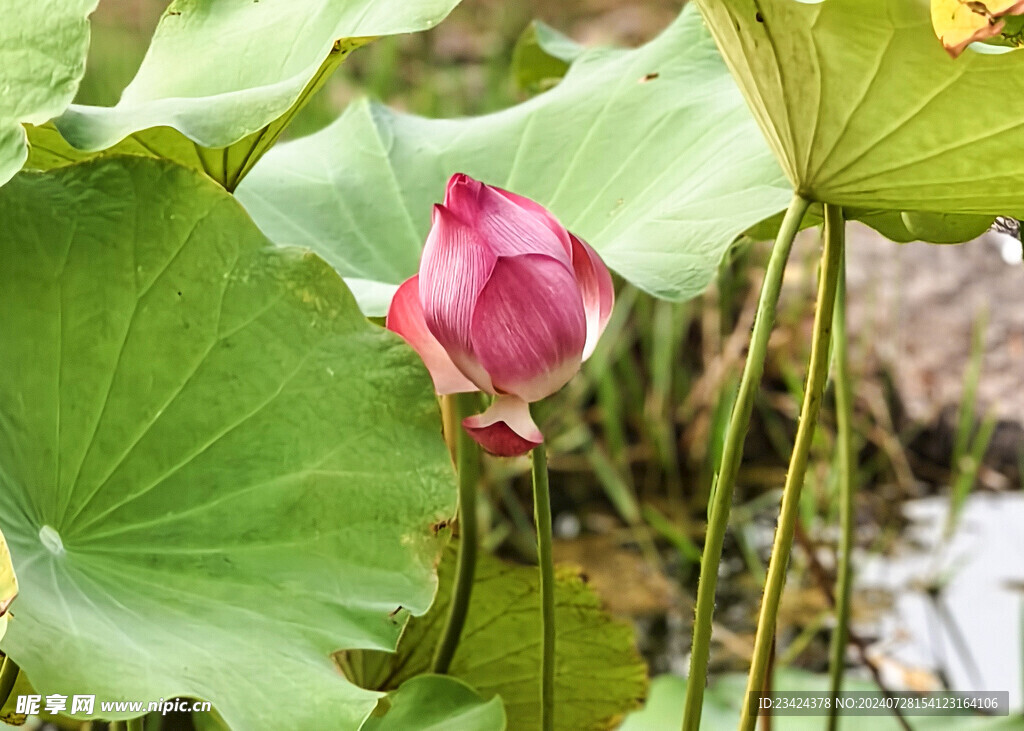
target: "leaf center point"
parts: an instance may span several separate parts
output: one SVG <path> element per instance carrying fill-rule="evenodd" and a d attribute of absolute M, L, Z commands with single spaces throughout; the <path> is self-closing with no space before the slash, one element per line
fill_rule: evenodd
<path fill-rule="evenodd" d="M 61 538 L 59 534 L 54 528 L 49 525 L 44 525 L 39 532 L 39 538 L 44 547 L 48 549 L 54 556 L 59 556 L 65 554 L 65 549 Z"/>

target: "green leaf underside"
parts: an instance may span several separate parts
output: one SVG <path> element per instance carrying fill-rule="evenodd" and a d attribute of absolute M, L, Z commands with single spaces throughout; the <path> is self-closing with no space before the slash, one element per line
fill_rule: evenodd
<path fill-rule="evenodd" d="M 995 218 L 991 215 L 963 214 L 947 214 L 913 211 L 870 210 L 847 207 L 842 210 L 847 220 L 858 221 L 867 225 L 893 242 L 904 243 L 919 241 L 944 244 L 961 243 L 975 239 L 991 228 Z M 777 215 L 761 222 L 745 232 L 745 236 L 756 241 L 772 240 L 777 236 L 783 215 Z M 822 204 L 811 204 L 801 223 L 801 229 L 813 226 L 820 226 L 823 222 Z"/>
<path fill-rule="evenodd" d="M 663 298 L 685 299 L 701 293 L 713 276 L 724 251 L 741 231 L 784 208 L 792 194 L 697 14 L 689 7 L 659 38 L 636 50 L 589 49 L 577 60 L 559 86 L 524 103 L 497 113 L 472 119 L 432 120 L 401 114 L 368 102 L 351 105 L 339 120 L 322 132 L 277 147 L 260 162 L 236 192 L 267 236 L 281 244 L 297 243 L 315 249 L 345 276 L 396 284 L 415 272 L 430 220 L 431 204 L 441 199 L 447 177 L 459 171 L 530 197 L 551 208 L 566 226 L 589 241 L 615 270 L 640 287 Z"/>
<path fill-rule="evenodd" d="M 1 190 L 0 313 L 4 341 L 0 361 L 0 527 L 7 536 L 21 588 L 3 645 L 41 693 L 96 693 L 98 700 L 171 698 L 180 694 L 208 699 L 234 728 L 272 728 L 283 718 L 306 729 L 329 717 L 333 728 L 357 728 L 377 697 L 346 682 L 330 659 L 339 648 L 392 648 L 402 626 L 390 613 L 399 605 L 421 614 L 431 603 L 439 544 L 430 525 L 454 512 L 455 489 L 429 377 L 414 353 L 393 335 L 365 321 L 337 274 L 311 252 L 274 246 L 262 236 L 230 195 L 203 176 L 169 163 L 126 156 L 65 167 L 51 173 L 21 173 Z"/>
<path fill-rule="evenodd" d="M 496 696 L 485 702 L 470 686 L 452 677 L 426 674 L 414 677 L 406 681 L 397 689 L 378 701 L 377 707 L 363 725 L 360 731 L 407 731 L 412 728 L 418 731 L 503 731 L 506 727 L 505 713 L 500 697 Z"/>
<path fill-rule="evenodd" d="M 26 137 L 21 123 L 39 124 L 62 112 L 73 99 L 84 72 L 89 40 L 88 17 L 99 0 L 37 0 L 27 3 L 16 0 L 0 0 L 0 126 L 0 185 L 6 182 L 22 167 L 27 155 Z"/>
<path fill-rule="evenodd" d="M 679 728 L 682 722 L 686 680 L 677 676 L 663 675 L 652 680 L 650 696 L 645 708 L 628 716 L 618 731 L 661 731 Z M 713 680 L 705 693 L 701 723 L 701 728 L 724 729 L 737 727 L 746 686 L 746 674 L 729 674 Z M 942 731 L 951 728 L 981 731 L 1020 731 L 1024 724 L 1018 717 L 978 717 L 918 716 L 910 719 L 913 729 Z M 828 676 L 790 668 L 781 668 L 775 671 L 772 688 L 779 693 L 825 692 L 830 689 Z M 890 713 L 870 716 L 843 714 L 840 726 L 845 731 L 898 731 L 902 728 Z M 820 731 L 825 725 L 825 714 L 799 716 L 775 715 L 773 724 L 788 731 Z M 870 682 L 854 678 L 844 680 L 844 691 L 860 692 L 867 691 L 878 692 L 878 688 Z"/>
<path fill-rule="evenodd" d="M 279 136 L 287 122 L 351 51 L 377 36 L 417 31 L 435 26 L 459 0 L 195 0 L 175 0 L 163 15 L 139 71 L 114 108 L 72 105 L 55 123 L 72 148 L 93 152 L 103 151 L 134 135 L 138 139 L 125 150 L 137 154 L 154 153 L 203 170 L 231 190 Z"/>
<path fill-rule="evenodd" d="M 812 200 L 869 209 L 1024 215 L 1024 134 L 1024 95 L 1014 92 L 1024 72 L 1024 55 L 1016 53 L 992 55 L 969 52 L 953 61 L 934 38 L 927 3 L 919 0 L 829 0 L 816 4 L 783 0 L 697 0 L 699 6 L 771 146 L 795 188 Z"/>
<path fill-rule="evenodd" d="M 512 54 L 512 74 L 518 87 L 525 90 L 538 91 L 549 88 L 563 78 L 569 67 L 585 50 L 583 46 L 539 20 L 535 20 L 523 32 L 517 41 Z"/>
<path fill-rule="evenodd" d="M 536 568 L 510 564 L 483 553 L 479 559 L 468 618 L 449 673 L 473 686 L 485 698 L 500 694 L 505 705 L 510 729 L 539 728 L 540 719 L 539 698 L 540 632 L 539 578 Z M 632 628 L 603 612 L 598 599 L 572 567 L 558 568 L 556 596 L 557 647 L 555 728 L 573 731 L 610 728 L 620 715 L 636 707 L 646 693 L 646 668 L 634 646 Z M 435 603 L 424 617 L 410 620 L 395 655 L 375 652 L 347 652 L 339 658 L 352 680 L 367 688 L 392 689 L 419 673 L 429 672 L 432 655 L 446 617 L 455 565 L 455 551 L 449 547 L 439 568 L 440 589 Z"/>

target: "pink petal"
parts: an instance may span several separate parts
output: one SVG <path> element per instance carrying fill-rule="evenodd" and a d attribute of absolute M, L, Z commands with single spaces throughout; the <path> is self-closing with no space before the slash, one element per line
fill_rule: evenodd
<path fill-rule="evenodd" d="M 570 248 L 565 229 L 538 204 L 528 201 L 528 206 L 520 202 L 528 200 L 486 185 L 464 174 L 456 174 L 450 179 L 446 192 L 444 204 L 468 226 L 472 226 L 496 256 L 513 256 L 525 254 L 543 254 L 556 259 L 568 267 L 571 261 Z"/>
<path fill-rule="evenodd" d="M 438 395 L 478 391 L 477 387 L 459 370 L 440 344 L 427 327 L 420 302 L 418 275 L 414 275 L 400 286 L 393 297 L 386 319 L 386 327 L 400 335 L 415 349 L 428 369 Z"/>
<path fill-rule="evenodd" d="M 583 360 L 589 358 L 608 322 L 614 303 L 614 289 L 611 276 L 606 266 L 594 249 L 580 238 L 570 234 L 573 248 L 572 263 L 580 289 L 586 314 L 587 329 L 586 342 L 583 352 Z"/>
<path fill-rule="evenodd" d="M 495 265 L 497 258 L 475 229 L 467 225 L 444 205 L 434 205 L 432 226 L 422 255 L 419 273 L 419 297 L 427 327 L 459 369 L 483 391 L 493 392 L 490 379 L 484 369 L 473 355 L 471 329 L 473 311 L 479 295 L 486 284 Z"/>
<path fill-rule="evenodd" d="M 514 396 L 499 395 L 488 409 L 482 414 L 471 416 L 463 420 L 463 426 L 472 438 L 491 454 L 507 457 L 523 455 L 542 443 L 543 436 L 532 419 L 527 402 Z"/>
<path fill-rule="evenodd" d="M 579 369 L 587 334 L 586 321 L 582 299 L 574 274 L 550 257 L 539 255 L 526 255 L 498 259 L 490 278 L 477 300 L 472 321 L 472 351 L 490 377 L 496 392 L 513 394 L 529 402 L 544 398 L 564 386 Z"/>
<path fill-rule="evenodd" d="M 533 200 L 498 187 L 488 186 L 492 190 L 536 217 L 552 230 L 559 239 L 568 254 L 572 256 L 572 245 L 570 239 L 571 234 L 558 220 L 553 214 L 544 207 Z"/>

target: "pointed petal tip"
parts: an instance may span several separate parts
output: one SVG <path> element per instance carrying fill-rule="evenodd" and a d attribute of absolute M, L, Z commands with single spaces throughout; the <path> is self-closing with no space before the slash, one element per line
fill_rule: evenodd
<path fill-rule="evenodd" d="M 444 206 L 457 213 L 469 206 L 475 201 L 484 184 L 464 173 L 459 172 L 452 175 L 447 183 L 444 198 Z"/>

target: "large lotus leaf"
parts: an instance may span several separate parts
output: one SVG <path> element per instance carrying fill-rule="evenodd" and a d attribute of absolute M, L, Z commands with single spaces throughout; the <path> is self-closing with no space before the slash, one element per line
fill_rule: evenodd
<path fill-rule="evenodd" d="M 355 687 L 338 674 L 331 655 L 340 648 L 394 648 L 403 623 L 391 615 L 399 605 L 422 614 L 433 600 L 439 545 L 431 525 L 454 512 L 453 476 L 428 375 L 414 353 L 396 336 L 365 321 L 335 271 L 308 250 L 276 247 L 262 236 L 232 196 L 204 176 L 164 161 L 125 156 L 74 165 L 48 173 L 21 173 L 0 191 L 0 262 L 0 373 L 0 519 L 20 582 L 17 610 L 2 644 L 41 693 L 96 693 L 98 700 L 154 700 L 182 695 L 206 698 L 235 728 L 355 728 L 373 708 L 378 694 Z"/>
<path fill-rule="evenodd" d="M 485 698 L 500 695 L 504 702 L 510 729 L 539 728 L 540 609 L 538 572 L 535 568 L 510 564 L 488 555 L 480 555 L 470 607 L 461 639 L 449 672 L 472 686 Z M 624 713 L 636 707 L 646 694 L 646 668 L 635 647 L 631 627 L 611 617 L 602 608 L 599 600 L 574 568 L 559 566 L 556 573 L 556 625 L 555 728 L 567 731 L 607 729 Z M 396 654 L 360 651 L 345 653 L 339 658 L 348 675 L 365 688 L 393 689 L 420 673 L 428 672 L 447 613 L 455 567 L 455 551 L 449 548 L 439 568 L 440 589 L 435 603 L 424 617 L 410 620 Z"/>
<path fill-rule="evenodd" d="M 966 53 L 957 60 L 950 59 L 932 31 L 927 0 L 829 0 L 816 4 L 786 0 L 698 0 L 698 5 L 772 147 L 795 188 L 814 200 L 869 209 L 1024 215 L 1024 93 L 1024 55 Z"/>
<path fill-rule="evenodd" d="M 84 71 L 89 42 L 89 27 L 87 19 L 99 0 L 0 0 L 0 185 L 8 181 L 21 167 L 27 156 L 26 135 L 21 123 L 39 124 L 62 112 L 73 99 Z"/>
<path fill-rule="evenodd" d="M 0 532 L 0 640 L 2 640 L 6 630 L 9 617 L 7 612 L 18 593 L 18 583 L 11 560 L 9 548 L 2 532 Z"/>
<path fill-rule="evenodd" d="M 681 300 L 699 294 L 712 278 L 724 251 L 740 232 L 785 207 L 792 194 L 695 10 L 689 7 L 659 38 L 636 50 L 597 49 L 584 52 L 558 86 L 522 104 L 494 114 L 471 119 L 433 120 L 397 113 L 371 103 L 354 104 L 326 130 L 272 150 L 236 191 L 260 227 L 277 243 L 309 245 L 346 276 L 396 284 L 415 272 L 430 220 L 431 204 L 441 199 L 447 177 L 458 170 L 532 198 L 551 208 L 567 226 L 592 243 L 609 265 L 638 286 L 659 296 Z"/>
<path fill-rule="evenodd" d="M 399 688 L 380 699 L 374 711 L 362 726 L 360 731 L 407 731 L 412 728 L 418 731 L 505 731 L 506 719 L 501 699 L 498 695 L 485 702 L 470 686 L 454 678 L 447 676 L 426 674 L 414 677 L 403 683 Z"/>
<path fill-rule="evenodd" d="M 421 30 L 435 26 L 459 0 L 175 0 L 164 12 L 139 71 L 114 108 L 74 105 L 56 121 L 61 133 L 76 149 L 100 151 L 135 133 L 141 133 L 141 143 L 164 157 L 179 146 L 142 131 L 163 127 L 173 128 L 203 149 L 198 152 L 212 176 L 231 189 L 273 143 L 293 114 L 349 52 L 373 37 Z"/>

